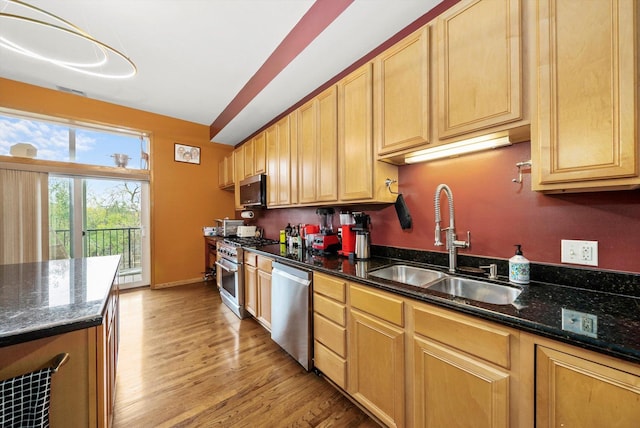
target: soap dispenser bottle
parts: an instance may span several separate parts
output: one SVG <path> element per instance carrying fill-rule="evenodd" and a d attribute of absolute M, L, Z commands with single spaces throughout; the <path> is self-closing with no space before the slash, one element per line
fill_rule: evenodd
<path fill-rule="evenodd" d="M 529 260 L 524 257 L 521 248 L 521 244 L 516 244 L 516 251 L 514 256 L 509 259 L 509 281 L 513 283 L 520 284 L 528 284 L 530 279 L 530 264 Z"/>

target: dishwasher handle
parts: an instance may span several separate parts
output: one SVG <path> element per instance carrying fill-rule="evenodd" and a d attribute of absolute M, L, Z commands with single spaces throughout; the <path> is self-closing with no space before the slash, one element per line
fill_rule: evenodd
<path fill-rule="evenodd" d="M 311 280 L 305 278 L 301 278 L 297 276 L 291 274 L 283 270 L 282 270 L 275 268 L 272 271 L 272 275 L 277 276 L 281 276 L 287 279 L 295 282 L 304 286 L 308 286 L 311 284 Z"/>

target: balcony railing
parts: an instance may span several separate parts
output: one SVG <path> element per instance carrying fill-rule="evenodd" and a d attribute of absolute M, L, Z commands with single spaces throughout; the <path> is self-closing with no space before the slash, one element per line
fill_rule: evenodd
<path fill-rule="evenodd" d="M 119 267 L 121 272 L 141 268 L 142 261 L 141 228 L 130 228 L 86 229 L 83 234 L 83 256 L 87 257 L 96 256 L 102 256 L 118 254 L 122 256 Z M 51 231 L 50 236 L 51 254 L 51 258 L 63 258 L 68 257 L 71 253 L 71 231 L 67 229 L 57 229 Z"/>

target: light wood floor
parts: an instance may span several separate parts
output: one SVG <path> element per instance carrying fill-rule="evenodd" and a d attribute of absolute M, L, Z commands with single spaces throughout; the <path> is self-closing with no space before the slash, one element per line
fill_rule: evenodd
<path fill-rule="evenodd" d="M 223 305 L 213 283 L 209 282 L 158 290 L 140 289 L 121 293 L 120 320 L 121 332 L 114 420 L 114 428 L 136 427 L 377 427 L 371 419 L 322 378 L 307 372 L 270 339 L 269 333 L 253 319 L 240 320 Z"/>

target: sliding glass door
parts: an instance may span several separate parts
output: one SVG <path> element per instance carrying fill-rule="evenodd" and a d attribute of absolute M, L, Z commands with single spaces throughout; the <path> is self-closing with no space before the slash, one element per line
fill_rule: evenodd
<path fill-rule="evenodd" d="M 49 175 L 49 200 L 50 258 L 88 257 L 119 254 L 121 258 L 118 280 L 122 289 L 150 284 L 149 227 L 149 182 L 142 181 Z"/>

